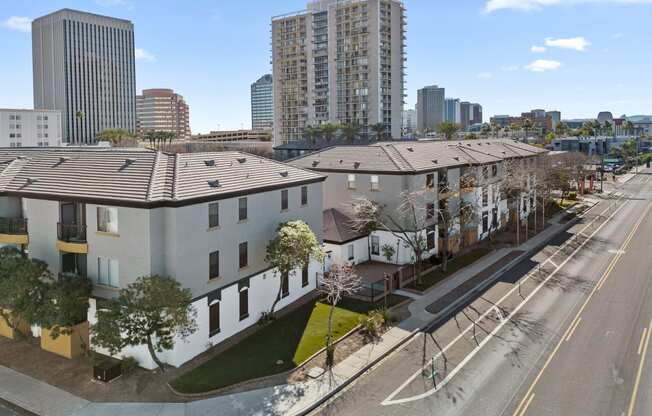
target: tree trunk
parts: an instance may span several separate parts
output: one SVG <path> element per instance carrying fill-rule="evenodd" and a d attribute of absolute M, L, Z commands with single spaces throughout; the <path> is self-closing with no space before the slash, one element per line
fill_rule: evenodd
<path fill-rule="evenodd" d="M 442 250 L 442 271 L 447 271 L 447 267 L 449 250 L 449 234 L 450 233 L 446 232 L 443 239 L 443 244 L 444 246 Z"/>
<path fill-rule="evenodd" d="M 160 368 L 161 372 L 165 372 L 164 363 L 160 361 L 156 354 L 152 341 L 151 334 L 147 334 L 147 346 L 151 357 L 158 366 Z"/>
<path fill-rule="evenodd" d="M 335 306 L 333 303 L 330 308 L 328 320 L 328 325 L 326 341 L 326 364 L 327 368 L 332 368 L 334 364 L 334 355 L 335 349 L 332 340 L 332 322 Z"/>
<path fill-rule="evenodd" d="M 274 314 L 276 305 L 277 305 L 281 298 L 282 286 L 282 274 L 281 272 L 280 276 L 278 289 L 277 296 L 271 307 L 269 314 L 271 318 Z"/>
<path fill-rule="evenodd" d="M 28 334 L 24 334 L 20 329 L 18 324 L 14 322 L 12 318 L 11 313 L 6 313 L 0 307 L 0 319 L 3 319 L 6 323 L 9 328 L 20 337 L 26 339 Z"/>

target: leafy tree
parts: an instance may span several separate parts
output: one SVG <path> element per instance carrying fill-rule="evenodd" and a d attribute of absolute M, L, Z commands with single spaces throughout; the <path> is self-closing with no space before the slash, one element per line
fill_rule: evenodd
<path fill-rule="evenodd" d="M 636 139 L 630 139 L 623 143 L 619 146 L 612 146 L 610 153 L 614 156 L 618 157 L 622 159 L 625 166 L 629 168 L 634 160 L 635 160 L 638 153 L 638 145 Z"/>
<path fill-rule="evenodd" d="M 304 128 L 304 134 L 306 138 L 309 143 L 314 145 L 316 142 L 317 138 L 320 134 L 320 128 L 318 127 L 308 126 Z"/>
<path fill-rule="evenodd" d="M 326 123 L 321 126 L 321 136 L 322 134 L 327 143 L 329 143 L 333 140 L 338 129 L 338 128 L 339 127 L 334 124 L 330 123 Z"/>
<path fill-rule="evenodd" d="M 340 126 L 340 130 L 342 135 L 348 142 L 352 144 L 359 135 L 360 131 L 360 126 L 357 124 L 347 124 L 349 125 L 344 125 Z"/>
<path fill-rule="evenodd" d="M 110 142 L 112 146 L 120 145 L 120 143 L 127 139 L 133 139 L 135 136 L 126 129 L 118 128 L 113 128 L 109 129 L 106 129 L 101 132 L 97 134 L 96 139 L 99 141 L 106 141 Z"/>
<path fill-rule="evenodd" d="M 330 306 L 329 311 L 327 332 L 326 339 L 326 350 L 327 354 L 326 361 L 326 366 L 331 369 L 334 364 L 335 345 L 333 342 L 333 327 L 332 323 L 335 308 L 343 296 L 353 294 L 359 290 L 361 286 L 361 281 L 360 276 L 356 275 L 352 267 L 347 265 L 341 266 L 337 265 L 333 265 L 329 271 L 324 274 L 321 291 L 326 295 L 326 300 Z"/>
<path fill-rule="evenodd" d="M 377 141 L 381 141 L 385 138 L 386 134 L 386 128 L 385 124 L 381 123 L 377 123 L 370 126 L 370 127 L 373 132 L 374 132 L 374 136 Z"/>
<path fill-rule="evenodd" d="M 18 250 L 12 247 L 2 247 L 0 251 L 0 318 L 4 320 L 9 327 L 22 336 L 28 336 L 20 331 L 20 323 L 25 322 L 29 324 L 39 323 L 39 317 L 41 313 L 41 308 L 47 289 L 47 283 L 52 277 L 45 262 L 24 257 Z"/>
<path fill-rule="evenodd" d="M 89 300 L 92 290 L 92 284 L 88 278 L 68 275 L 62 275 L 59 279 L 48 282 L 45 298 L 38 320 L 41 326 L 50 330 L 52 339 L 56 339 L 61 335 L 68 335 L 72 333 L 71 327 L 80 323 L 86 321 L 89 304 Z"/>
<path fill-rule="evenodd" d="M 136 281 L 120 291 L 118 297 L 107 301 L 99 306 L 97 312 L 97 323 L 91 327 L 94 344 L 108 349 L 111 354 L 116 354 L 126 347 L 146 344 L 151 357 L 161 370 L 165 372 L 164 365 L 155 353 L 174 348 L 175 337 L 185 338 L 194 333 L 197 328 L 195 320 L 196 312 L 192 307 L 192 295 L 189 289 L 183 289 L 178 281 L 170 277 L 154 275 L 139 277 Z"/>
<path fill-rule="evenodd" d="M 627 134 L 629 135 L 633 133 L 634 129 L 634 125 L 633 124 L 630 120 L 626 120 L 624 124 L 624 129 L 626 133 Z"/>
<path fill-rule="evenodd" d="M 315 259 L 321 262 L 324 256 L 318 241 L 314 233 L 306 223 L 300 220 L 281 223 L 277 228 L 277 235 L 274 240 L 270 241 L 267 247 L 265 260 L 273 267 L 277 269 L 281 276 L 288 275 L 296 269 L 301 268 L 308 267 L 311 258 Z M 282 288 L 281 279 L 279 279 L 279 286 L 277 296 L 270 310 L 269 315 L 273 316 L 277 303 L 281 300 Z"/>
<path fill-rule="evenodd" d="M 546 136 L 545 143 L 547 145 L 551 144 L 552 142 L 555 138 L 556 137 L 554 133 L 553 132 L 549 132 Z"/>
<path fill-rule="evenodd" d="M 437 132 L 443 135 L 446 140 L 451 140 L 456 133 L 460 130 L 461 126 L 458 124 L 450 122 L 441 122 L 437 127 Z"/>

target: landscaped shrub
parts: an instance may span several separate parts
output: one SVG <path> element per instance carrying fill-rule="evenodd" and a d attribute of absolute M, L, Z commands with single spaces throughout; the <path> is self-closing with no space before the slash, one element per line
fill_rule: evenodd
<path fill-rule="evenodd" d="M 570 192 L 567 199 L 572 200 L 576 200 L 577 198 L 577 193 L 575 192 Z"/>
<path fill-rule="evenodd" d="M 360 318 L 360 323 L 362 332 L 368 337 L 375 338 L 379 336 L 381 330 L 384 326 L 388 317 L 387 310 L 380 310 L 376 310 L 370 311 L 367 315 Z"/>

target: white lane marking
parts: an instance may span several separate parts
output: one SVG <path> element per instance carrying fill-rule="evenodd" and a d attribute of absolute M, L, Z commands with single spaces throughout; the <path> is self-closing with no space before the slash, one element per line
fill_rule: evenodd
<path fill-rule="evenodd" d="M 474 349 L 435 387 L 419 395 L 401 399 L 394 399 L 402 390 L 426 370 L 425 366 L 417 371 L 395 390 L 384 400 L 380 404 L 384 406 L 405 403 L 422 399 L 432 395 L 448 384 L 448 383 L 495 335 L 522 308 L 569 260 L 575 256 L 578 251 L 582 249 L 587 242 L 592 238 L 629 202 L 625 201 L 585 240 L 558 266 L 509 314 L 507 318 L 499 323 Z M 487 316 L 494 309 L 490 308 L 477 319 L 474 324 L 469 326 L 433 357 L 433 361 L 438 359 L 473 328 L 478 322 Z M 502 303 L 518 289 L 518 285 L 514 285 L 514 287 L 498 301 L 494 305 L 499 305 Z M 578 235 L 576 234 L 557 250 L 560 251 Z M 530 279 L 533 274 L 533 271 L 523 278 L 525 282 Z M 599 216 L 596 216 L 583 230 L 589 227 Z M 603 213 L 609 209 L 608 207 Z"/>

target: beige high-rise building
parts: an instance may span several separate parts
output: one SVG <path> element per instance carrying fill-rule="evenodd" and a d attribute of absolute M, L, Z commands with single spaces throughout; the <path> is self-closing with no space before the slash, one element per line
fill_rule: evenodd
<path fill-rule="evenodd" d="M 189 137 L 191 133 L 189 123 L 189 107 L 186 103 L 181 95 L 177 94 L 171 89 L 144 89 L 141 95 L 136 96 L 137 130 L 137 134 L 141 136 L 150 131 L 162 131 L 175 133 L 178 139 L 183 139 Z"/>
<path fill-rule="evenodd" d="M 401 135 L 402 114 L 404 93 L 405 45 L 405 8 L 400 0 L 316 0 L 309 3 L 305 11 L 272 18 L 272 49 L 275 117 L 274 124 L 274 143 L 278 145 L 303 139 L 305 126 L 329 123 L 359 125 L 362 137 L 373 134 L 369 127 L 380 122 L 385 125 L 387 135 L 397 138 Z"/>

